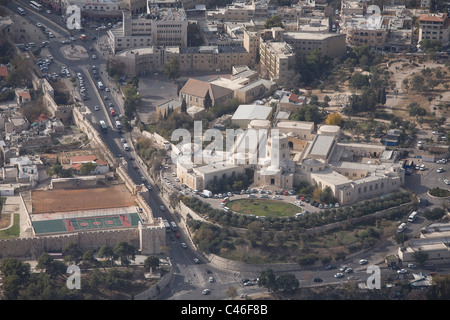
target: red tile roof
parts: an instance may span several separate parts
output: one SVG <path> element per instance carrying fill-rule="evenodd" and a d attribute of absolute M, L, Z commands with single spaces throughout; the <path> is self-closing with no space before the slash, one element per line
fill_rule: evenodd
<path fill-rule="evenodd" d="M 419 17 L 419 21 L 427 21 L 434 22 L 432 21 L 440 22 L 444 22 L 447 18 L 447 13 L 443 13 L 442 16 L 432 15 L 427 14 L 423 14 Z"/>
<path fill-rule="evenodd" d="M 0 77 L 4 77 L 8 76 L 8 70 L 6 66 L 0 66 Z"/>

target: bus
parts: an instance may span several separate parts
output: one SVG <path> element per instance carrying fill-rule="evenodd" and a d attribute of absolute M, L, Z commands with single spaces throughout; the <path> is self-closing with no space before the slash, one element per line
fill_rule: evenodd
<path fill-rule="evenodd" d="M 177 226 L 175 222 L 173 221 L 170 222 L 172 230 L 175 231 L 177 230 Z"/>
<path fill-rule="evenodd" d="M 31 7 L 39 11 L 43 11 L 43 6 L 35 1 L 30 1 L 29 3 Z"/>
<path fill-rule="evenodd" d="M 163 221 L 166 231 L 166 232 L 170 232 L 171 231 L 171 227 L 169 223 L 165 218 Z"/>
<path fill-rule="evenodd" d="M 416 218 L 418 214 L 419 213 L 415 211 L 413 212 L 412 212 L 408 218 L 409 223 L 410 222 L 414 222 L 414 221 Z"/>
<path fill-rule="evenodd" d="M 26 13 L 24 9 L 20 7 L 19 8 L 18 6 L 17 11 L 20 15 L 25 15 Z"/>
<path fill-rule="evenodd" d="M 107 128 L 106 123 L 102 120 L 99 121 L 99 122 L 102 132 L 106 133 L 107 132 Z"/>

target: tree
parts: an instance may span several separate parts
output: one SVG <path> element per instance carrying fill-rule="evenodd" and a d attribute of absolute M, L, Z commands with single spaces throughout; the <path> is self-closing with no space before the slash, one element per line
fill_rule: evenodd
<path fill-rule="evenodd" d="M 175 80 L 180 76 L 180 70 L 179 61 L 177 57 L 174 56 L 170 58 L 169 63 L 166 64 L 164 68 L 164 72 L 169 79 L 170 80 L 174 81 Z"/>
<path fill-rule="evenodd" d="M 415 252 L 414 251 L 413 256 L 414 260 L 420 265 L 422 265 L 427 261 L 429 256 L 428 253 L 426 253 L 420 250 L 419 250 Z"/>
<path fill-rule="evenodd" d="M 124 109 L 125 117 L 126 115 L 129 119 L 133 119 L 135 115 L 136 111 L 140 104 L 142 100 L 141 96 L 138 92 L 136 86 L 128 86 L 123 90 L 124 100 Z"/>
<path fill-rule="evenodd" d="M 114 253 L 119 259 L 122 265 L 128 266 L 131 262 L 130 260 L 134 260 L 135 258 L 135 254 L 136 250 L 134 246 L 126 242 L 122 241 L 122 242 L 117 243 L 115 247 L 114 248 Z"/>
<path fill-rule="evenodd" d="M 421 91 L 424 90 L 424 84 L 425 80 L 422 76 L 418 75 L 415 75 L 412 80 L 411 83 L 413 89 L 417 91 Z"/>
<path fill-rule="evenodd" d="M 14 258 L 4 258 L 0 264 L 0 272 L 4 275 L 2 276 L 7 277 L 12 275 L 16 275 L 22 278 L 28 277 L 30 273 L 30 265 L 29 263 L 25 263 L 21 261 Z"/>
<path fill-rule="evenodd" d="M 187 113 L 187 106 L 185 98 L 183 98 L 181 105 L 181 112 L 186 113 Z"/>
<path fill-rule="evenodd" d="M 94 171 L 97 166 L 97 164 L 92 162 L 85 162 L 87 163 L 83 163 L 80 168 L 80 172 L 82 175 L 86 175 L 90 174 Z"/>
<path fill-rule="evenodd" d="M 273 291 L 277 291 L 277 284 L 275 275 L 272 269 L 267 269 L 262 272 L 261 273 L 259 277 L 258 284 L 260 287 L 264 287 L 268 289 L 269 292 Z"/>
<path fill-rule="evenodd" d="M 342 116 L 338 113 L 331 113 L 333 114 L 329 114 L 326 119 L 326 123 L 329 125 L 340 125 L 342 121 Z"/>
<path fill-rule="evenodd" d="M 148 268 L 155 268 L 159 267 L 159 262 L 160 264 L 159 258 L 155 256 L 150 256 L 146 258 L 144 262 L 144 266 Z"/>
<path fill-rule="evenodd" d="M 63 248 L 62 252 L 64 259 L 64 261 L 68 262 L 72 262 L 76 264 L 81 260 L 82 254 L 81 250 L 79 249 L 77 244 L 72 242 L 70 243 L 69 243 Z"/>
<path fill-rule="evenodd" d="M 284 28 L 281 17 L 277 15 L 275 15 L 271 17 L 266 19 L 263 28 L 266 29 L 270 29 L 274 27 L 279 27 Z"/>
<path fill-rule="evenodd" d="M 204 99 L 203 104 L 205 109 L 208 110 L 212 107 L 212 102 L 211 97 L 209 91 L 210 90 L 208 90 Z"/>
<path fill-rule="evenodd" d="M 113 249 L 109 246 L 103 245 L 99 250 L 98 256 L 101 258 L 105 258 L 106 260 L 110 262 L 111 265 L 114 265 L 114 262 L 117 258 L 115 253 Z"/>
<path fill-rule="evenodd" d="M 353 88 L 359 89 L 363 87 L 369 86 L 369 77 L 364 75 L 360 73 L 356 73 L 350 78 L 349 83 Z"/>
<path fill-rule="evenodd" d="M 287 292 L 291 292 L 299 288 L 299 282 L 295 275 L 291 273 L 287 273 L 285 274 L 281 274 L 281 275 L 277 277 L 276 281 L 277 285 L 276 285 L 278 290 L 280 289 Z"/>

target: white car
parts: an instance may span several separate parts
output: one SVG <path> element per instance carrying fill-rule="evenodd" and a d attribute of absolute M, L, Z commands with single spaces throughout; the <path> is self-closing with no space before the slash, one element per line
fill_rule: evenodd
<path fill-rule="evenodd" d="M 364 265 L 368 263 L 369 262 L 365 259 L 360 259 L 359 262 L 360 265 Z"/>
<path fill-rule="evenodd" d="M 450 180 L 446 179 L 445 178 L 444 182 L 446 185 L 450 185 Z"/>
<path fill-rule="evenodd" d="M 204 295 L 208 295 L 210 292 L 210 290 L 208 289 L 204 289 L 202 293 Z"/>
<path fill-rule="evenodd" d="M 442 168 L 438 168 L 437 171 L 439 173 L 441 173 L 445 170 Z"/>
<path fill-rule="evenodd" d="M 407 273 L 407 270 L 405 269 L 401 269 L 396 272 L 399 274 L 403 274 Z"/>
<path fill-rule="evenodd" d="M 165 211 L 165 207 L 164 206 L 160 206 L 160 210 L 163 211 Z"/>
<path fill-rule="evenodd" d="M 95 59 L 96 59 L 96 55 L 92 55 L 92 58 Z"/>
<path fill-rule="evenodd" d="M 99 111 L 100 110 L 98 106 L 94 106 L 94 110 L 97 111 Z"/>
<path fill-rule="evenodd" d="M 110 90 L 107 86 L 105 89 L 106 92 L 110 92 Z"/>
<path fill-rule="evenodd" d="M 340 278 L 344 277 L 344 274 L 340 273 L 337 273 L 333 276 L 336 278 Z"/>
<path fill-rule="evenodd" d="M 187 247 L 186 243 L 181 243 L 182 248 L 187 248 Z"/>

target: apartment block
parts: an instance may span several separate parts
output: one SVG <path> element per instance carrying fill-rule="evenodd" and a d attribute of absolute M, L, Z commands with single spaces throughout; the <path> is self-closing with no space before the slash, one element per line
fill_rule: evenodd
<path fill-rule="evenodd" d="M 188 22 L 183 8 L 181 2 L 175 1 L 162 1 L 152 2 L 148 1 L 147 6 L 147 14 L 133 15 L 128 11 L 123 11 L 122 16 L 123 20 L 122 26 L 108 30 L 108 43 L 111 49 L 114 53 L 122 50 L 148 46 L 178 46 L 183 47 L 187 46 L 187 28 Z"/>
<path fill-rule="evenodd" d="M 263 78 L 267 78 L 274 81 L 285 78 L 289 77 L 289 72 L 293 69 L 295 62 L 295 54 L 294 50 L 291 45 L 285 42 L 276 42 L 271 40 L 267 40 L 261 39 L 259 50 L 262 76 Z"/>
<path fill-rule="evenodd" d="M 449 41 L 450 29 L 450 20 L 448 17 L 447 13 L 438 13 L 434 14 L 422 14 L 419 18 L 419 37 L 418 41 L 427 40 L 439 40 L 442 44 L 443 47 L 447 47 L 450 43 Z"/>
<path fill-rule="evenodd" d="M 346 38 L 344 34 L 338 33 L 331 33 L 325 32 L 321 33 L 311 32 L 285 32 L 283 36 L 283 40 L 290 45 L 291 45 L 297 55 L 309 55 L 314 49 L 318 49 L 321 53 L 322 56 L 327 56 L 331 58 L 335 58 L 340 57 L 346 53 Z"/>

